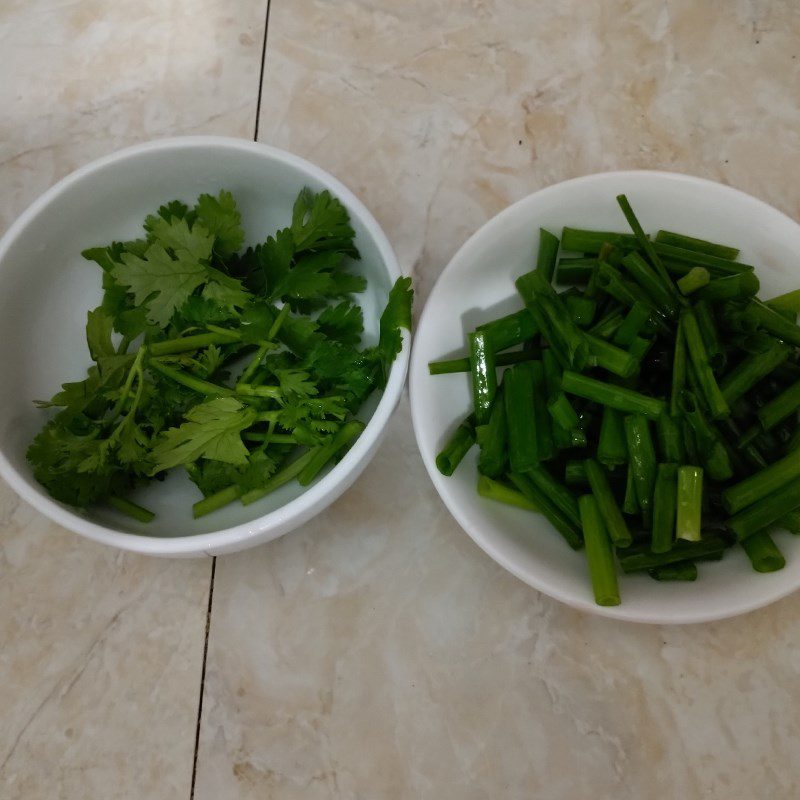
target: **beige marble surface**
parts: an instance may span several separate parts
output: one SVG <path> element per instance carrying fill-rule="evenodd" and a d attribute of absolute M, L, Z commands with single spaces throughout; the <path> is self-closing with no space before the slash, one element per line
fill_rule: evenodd
<path fill-rule="evenodd" d="M 211 561 L 170 562 L 123 554 L 83 540 L 45 520 L 0 484 L 0 796 L 3 800 L 147 798 L 186 798 L 190 795 L 211 567 Z M 170 2 L 14 0 L 0 4 L 0 232 L 43 190 L 80 164 L 126 145 L 154 137 L 196 131 L 253 137 L 265 16 L 263 0 L 174 0 Z"/>
<path fill-rule="evenodd" d="M 470 800 L 546 798 L 795 798 L 800 795 L 800 622 L 794 597 L 738 620 L 686 628 L 636 627 L 578 614 L 525 587 L 480 552 L 450 518 L 421 468 L 404 400 L 376 460 L 349 493 L 306 527 L 266 547 L 217 560 L 194 797 L 284 800 Z M 542 186 L 583 173 L 627 167 L 665 168 L 703 175 L 741 187 L 800 218 L 800 46 L 800 10 L 792 0 L 666 1 L 586 3 L 575 0 L 271 0 L 259 137 L 312 159 L 341 178 L 373 209 L 417 284 L 419 308 L 438 274 L 466 236 L 505 205 Z M 48 523 L 0 485 L 0 798 L 190 798 L 210 563 L 156 561 L 104 550 Z M 253 0 L 11 0 L 0 7 L 0 230 L 42 190 L 78 164 L 126 144 L 173 133 L 212 132 L 253 136 L 266 2 Z"/>
<path fill-rule="evenodd" d="M 198 765 L 198 797 L 484 800 L 491 798 L 796 798 L 800 792 L 800 650 L 796 597 L 739 620 L 682 629 L 622 625 L 578 614 L 537 594 L 501 571 L 458 529 L 434 494 L 415 450 L 405 403 L 393 420 L 391 435 L 367 473 L 329 512 L 291 536 L 251 553 L 218 560 Z M 673 169 L 728 181 L 799 217 L 800 10 L 791 2 L 489 2 L 295 1 L 272 3 L 259 137 L 312 159 L 348 183 L 373 208 L 424 298 L 449 257 L 473 230 L 509 203 L 544 185 L 584 173 L 628 167 Z"/>

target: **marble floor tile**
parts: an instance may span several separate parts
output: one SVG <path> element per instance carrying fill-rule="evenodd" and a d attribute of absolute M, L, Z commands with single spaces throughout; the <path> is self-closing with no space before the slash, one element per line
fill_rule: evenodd
<path fill-rule="evenodd" d="M 349 493 L 306 527 L 260 550 L 218 560 L 198 764 L 198 798 L 481 800 L 498 797 L 567 800 L 580 797 L 795 798 L 800 787 L 798 616 L 795 597 L 735 621 L 680 629 L 622 625 L 576 613 L 532 591 L 499 569 L 459 530 L 433 492 L 416 451 L 406 403 L 402 405 L 379 455 Z M 615 0 L 607 3 L 498 1 L 274 0 L 271 11 L 259 138 L 302 154 L 337 175 L 371 207 L 417 284 L 419 310 L 437 276 L 467 235 L 509 203 L 542 186 L 585 173 L 624 168 L 659 168 L 691 173 L 730 183 L 800 217 L 797 158 L 800 13 L 791 2 L 706 3 Z"/>
<path fill-rule="evenodd" d="M 26 205 L 61 177 L 84 163 L 128 145 L 170 135 L 209 133 L 253 138 L 267 0 L 61 0 L 26 0 L 0 6 L 0 108 L 0 166 L 3 190 L 0 194 L 0 229 L 4 229 Z"/>
<path fill-rule="evenodd" d="M 4 800 L 148 798 L 190 797 L 211 561 L 171 562 L 120 553 L 84 540 L 43 519 L 0 482 L 0 795 Z M 169 3 L 98 0 L 14 0 L 0 5 L 0 233 L 44 189 L 81 164 L 121 147 L 159 136 L 195 132 L 228 134 L 251 138 L 254 133 L 266 0 L 175 0 Z"/>
<path fill-rule="evenodd" d="M 41 798 L 188 798 L 191 780 L 211 561 L 168 561 L 127 554 L 83 540 L 53 524 L 21 501 L 2 483 L 0 490 L 0 703 L 0 795 L 6 800 L 37 800 Z"/>

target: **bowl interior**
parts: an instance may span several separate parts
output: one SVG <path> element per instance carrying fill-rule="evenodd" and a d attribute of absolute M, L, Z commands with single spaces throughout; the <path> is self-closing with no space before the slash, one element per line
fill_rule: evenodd
<path fill-rule="evenodd" d="M 800 538 L 781 533 L 778 543 L 787 558 L 787 566 L 780 572 L 764 575 L 753 572 L 742 550 L 735 548 L 719 563 L 700 564 L 700 576 L 694 584 L 660 584 L 645 576 L 625 576 L 620 579 L 622 606 L 602 609 L 593 603 L 584 552 L 572 552 L 543 517 L 480 498 L 475 492 L 477 455 L 474 448 L 450 479 L 436 471 L 434 456 L 471 406 L 468 375 L 428 376 L 427 361 L 464 354 L 466 334 L 480 323 L 522 307 L 514 288 L 514 279 L 534 266 L 540 226 L 557 233 L 565 226 L 624 231 L 628 228 L 614 197 L 624 191 L 648 233 L 664 228 L 740 247 L 742 261 L 756 265 L 764 299 L 799 286 L 800 227 L 782 213 L 730 187 L 680 175 L 648 172 L 627 172 L 589 176 L 550 187 L 525 198 L 490 221 L 467 242 L 445 269 L 431 294 L 418 327 L 410 371 L 412 415 L 423 460 L 440 495 L 459 523 L 488 554 L 530 585 L 573 606 L 612 617 L 648 622 L 690 622 L 725 617 L 758 607 L 793 591 L 800 583 Z"/>
<path fill-rule="evenodd" d="M 395 277 L 387 263 L 386 241 L 380 241 L 366 216 L 353 211 L 354 199 L 312 166 L 281 152 L 248 143 L 191 139 L 132 150 L 79 171 L 42 198 L 6 238 L 9 245 L 0 259 L 0 451 L 31 493 L 42 493 L 25 460 L 26 448 L 47 417 L 31 401 L 50 398 L 63 382 L 82 379 L 90 363 L 84 333 L 87 312 L 101 301 L 101 271 L 80 256 L 82 249 L 142 235 L 141 222 L 161 204 L 176 198 L 191 203 L 202 193 L 218 193 L 222 188 L 232 191 L 242 215 L 247 244 L 256 244 L 290 222 L 293 202 L 304 185 L 317 190 L 328 188 L 349 208 L 361 258 L 352 268 L 367 277 L 368 289 L 357 298 L 364 311 L 365 344 L 377 341 L 379 316 Z M 164 483 L 147 486 L 134 498 L 157 513 L 157 520 L 145 526 L 110 510 L 96 509 L 81 514 L 86 519 L 116 530 L 152 537 L 182 537 L 245 525 L 282 507 L 305 491 L 294 482 L 246 508 L 238 502 L 199 520 L 191 519 L 191 504 L 201 496 L 184 472 L 175 470 Z M 378 402 L 377 392 L 358 416 L 367 423 Z"/>

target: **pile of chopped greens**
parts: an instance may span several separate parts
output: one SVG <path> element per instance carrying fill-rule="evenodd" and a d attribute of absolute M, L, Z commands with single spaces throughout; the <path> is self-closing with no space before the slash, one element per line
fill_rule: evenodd
<path fill-rule="evenodd" d="M 574 550 L 584 548 L 596 604 L 610 606 L 621 603 L 617 573 L 646 573 L 658 581 L 694 581 L 701 562 L 719 559 L 731 548 L 740 546 L 756 572 L 774 572 L 787 563 L 772 534 L 800 533 L 800 289 L 762 302 L 755 268 L 738 260 L 740 249 L 665 230 L 647 236 L 624 194 L 616 198 L 632 232 L 624 233 L 563 227 L 561 237 L 541 228 L 535 268 L 515 280 L 521 310 L 487 322 L 468 334 L 468 356 L 429 363 L 430 374 L 471 373 L 473 409 L 458 425 L 435 460 L 440 473 L 451 476 L 468 451 L 477 444 L 478 493 L 483 497 L 543 514 Z"/>
<path fill-rule="evenodd" d="M 363 314 L 353 295 L 366 289 L 366 279 L 348 269 L 359 256 L 346 208 L 326 191 L 315 193 L 306 187 L 296 199 L 290 225 L 258 245 L 243 250 L 244 236 L 240 215 L 231 192 L 200 196 L 194 208 L 173 200 L 144 221 L 145 238 L 89 249 L 82 255 L 101 266 L 104 295 L 101 305 L 87 314 L 86 337 L 93 364 L 84 380 L 63 384 L 61 391 L 39 407 L 60 409 L 35 438 L 27 453 L 36 478 L 57 501 L 80 507 L 105 503 L 139 520 L 149 521 L 154 514 L 126 498 L 131 490 L 182 466 L 204 496 L 194 506 L 194 516 L 202 516 L 238 499 L 249 504 L 293 479 L 306 486 L 359 436 L 365 425 L 354 417 L 372 391 L 383 388 L 402 343 L 401 328 L 411 329 L 411 278 L 397 279 L 381 317 L 379 344 L 362 350 Z"/>

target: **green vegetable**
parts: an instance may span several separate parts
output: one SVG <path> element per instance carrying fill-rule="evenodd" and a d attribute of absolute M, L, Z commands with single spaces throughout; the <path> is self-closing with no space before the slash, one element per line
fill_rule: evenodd
<path fill-rule="evenodd" d="M 729 260 L 735 260 L 739 254 L 739 249 L 724 245 L 717 244 L 704 240 L 664 230 L 659 230 L 654 238 L 656 242 L 710 255 Z"/>
<path fill-rule="evenodd" d="M 777 489 L 800 476 L 800 450 L 794 450 L 764 469 L 725 489 L 721 496 L 722 505 L 728 513 L 733 514 L 765 497 Z"/>
<path fill-rule="evenodd" d="M 530 511 L 539 511 L 539 506 L 533 502 L 520 492 L 509 486 L 501 482 L 492 479 L 484 475 L 479 475 L 477 483 L 477 491 L 479 495 L 485 498 L 524 509 Z"/>
<path fill-rule="evenodd" d="M 603 468 L 593 459 L 587 459 L 584 463 L 585 473 L 607 532 L 611 540 L 616 547 L 628 547 L 632 541 L 632 537 L 615 498 Z"/>
<path fill-rule="evenodd" d="M 470 372 L 471 366 L 469 357 L 429 362 L 429 374 L 433 375 L 457 373 L 462 372 Z M 523 350 L 497 354 L 494 358 L 496 367 L 509 366 L 527 361 L 534 360 L 536 356 L 530 352 Z"/>
<path fill-rule="evenodd" d="M 532 316 L 526 309 L 518 311 L 500 318 L 478 326 L 477 330 L 484 332 L 487 336 L 493 352 L 497 353 L 515 345 L 520 344 L 534 337 L 538 331 L 536 324 Z"/>
<path fill-rule="evenodd" d="M 451 476 L 466 454 L 475 443 L 476 439 L 474 414 L 470 416 L 459 425 L 436 457 L 436 466 L 442 475 Z"/>
<path fill-rule="evenodd" d="M 482 425 L 488 422 L 497 388 L 497 380 L 494 354 L 487 335 L 485 331 L 475 331 L 469 335 L 471 370 L 474 408 L 477 424 Z"/>
<path fill-rule="evenodd" d="M 578 501 L 586 548 L 587 560 L 595 602 L 601 606 L 610 606 L 619 605 L 620 597 L 611 541 L 606 530 L 596 499 L 593 495 L 582 495 Z"/>
<path fill-rule="evenodd" d="M 697 320 L 691 309 L 685 309 L 681 314 L 680 325 L 691 364 L 699 386 L 713 419 L 717 419 L 728 415 L 730 411 L 729 405 L 718 384 L 712 370 L 706 348 L 701 336 Z"/>
<path fill-rule="evenodd" d="M 536 269 L 539 271 L 548 282 L 552 281 L 556 264 L 559 247 L 559 241 L 557 237 L 545 229 L 540 228 L 540 235 Z"/>
<path fill-rule="evenodd" d="M 753 297 L 758 291 L 761 286 L 756 276 L 750 271 L 715 279 L 711 281 L 697 292 L 696 298 L 711 304 L 718 304 L 730 300 Z"/>
<path fill-rule="evenodd" d="M 672 547 L 675 531 L 677 512 L 677 464 L 671 463 L 662 463 L 658 465 L 653 498 L 653 521 L 651 543 L 651 550 L 655 553 L 663 553 L 669 551 Z"/>
<path fill-rule="evenodd" d="M 683 581 L 692 582 L 696 580 L 698 575 L 697 565 L 691 561 L 682 561 L 675 564 L 669 564 L 652 568 L 647 572 L 651 577 L 658 581 Z"/>
<path fill-rule="evenodd" d="M 655 569 L 670 565 L 679 564 L 688 560 L 707 559 L 722 555 L 727 545 L 724 539 L 714 536 L 709 536 L 695 542 L 682 541 L 676 542 L 672 549 L 664 553 L 654 553 L 648 548 L 631 548 L 619 555 L 619 563 L 622 570 L 626 573 Z"/>
<path fill-rule="evenodd" d="M 626 413 L 637 413 L 655 419 L 665 410 L 665 404 L 663 400 L 647 396 L 633 390 L 603 382 L 593 378 L 570 371 L 565 371 L 562 378 L 562 387 L 565 392 L 576 395 Z"/>
<path fill-rule="evenodd" d="M 688 541 L 699 541 L 701 537 L 703 477 L 703 471 L 700 467 L 689 465 L 678 467 L 677 480 L 677 495 L 676 538 Z"/>
<path fill-rule="evenodd" d="M 763 573 L 778 571 L 784 567 L 786 562 L 784 557 L 768 532 L 762 531 L 750 536 L 741 542 L 742 547 L 750 560 L 754 570 Z"/>
<path fill-rule="evenodd" d="M 576 499 L 571 491 L 551 475 L 545 467 L 538 466 L 528 470 L 525 475 L 554 505 L 558 507 L 563 514 L 578 526 L 580 522 Z"/>
<path fill-rule="evenodd" d="M 540 447 L 538 437 L 539 431 L 534 419 L 534 371 L 531 362 L 517 365 L 506 371 L 504 378 L 504 395 L 508 436 L 508 456 L 511 469 L 515 472 L 522 473 L 538 464 L 540 460 Z"/>
<path fill-rule="evenodd" d="M 645 325 L 649 322 L 651 314 L 651 310 L 648 305 L 640 301 L 636 301 L 630 309 L 628 313 L 614 334 L 613 339 L 614 343 L 621 346 L 626 346 L 631 344 L 636 336 L 640 333 Z"/>
<path fill-rule="evenodd" d="M 662 461 L 678 463 L 682 462 L 684 454 L 683 440 L 680 422 L 670 414 L 664 413 L 656 420 L 657 435 Z"/>
<path fill-rule="evenodd" d="M 764 303 L 758 299 L 759 281 L 752 266 L 738 262 L 737 248 L 663 229 L 650 239 L 624 195 L 616 198 L 633 233 L 563 227 L 560 253 L 556 236 L 541 230 L 536 268 L 515 280 L 522 309 L 480 327 L 495 339 L 495 366 L 505 366 L 501 401 L 475 395 L 474 410 L 493 409 L 487 423 L 476 428 L 481 449 L 479 493 L 540 511 L 575 549 L 585 540 L 597 603 L 619 603 L 613 554 L 625 572 L 645 571 L 657 581 L 697 581 L 697 561 L 721 558 L 726 549 L 741 542 L 756 572 L 779 569 L 785 562 L 770 535 L 800 528 L 800 289 Z M 432 373 L 468 370 L 467 358 L 429 364 Z M 92 320 L 94 348 L 107 353 L 104 319 Z M 461 434 L 459 453 L 473 443 L 469 425 Z M 500 346 L 522 345 L 518 352 L 498 353 Z M 556 282 L 569 288 L 557 291 L 551 286 L 554 270 Z M 576 501 L 574 490 L 592 492 Z M 501 422 L 504 414 L 508 439 L 504 440 Z M 261 383 L 271 392 L 275 381 Z"/>
<path fill-rule="evenodd" d="M 793 348 L 777 340 L 773 340 L 768 349 L 764 352 L 748 356 L 733 369 L 724 376 L 719 387 L 726 402 L 730 406 L 751 389 L 761 380 L 771 373 L 775 368 L 787 360 Z"/>
<path fill-rule="evenodd" d="M 597 263 L 597 259 L 593 257 L 580 257 L 578 258 L 561 258 L 558 262 L 555 275 L 555 283 L 559 285 L 579 285 L 588 283 Z"/>
<path fill-rule="evenodd" d="M 680 292 L 684 295 L 689 295 L 701 289 L 709 283 L 710 279 L 710 273 L 705 267 L 692 267 L 684 276 L 678 279 L 676 283 Z"/>
<path fill-rule="evenodd" d="M 489 477 L 496 478 L 505 473 L 507 465 L 508 435 L 506 416 L 506 408 L 501 388 L 498 392 L 487 424 L 476 428 L 476 436 L 479 449 L 478 469 L 483 474 Z"/>
<path fill-rule="evenodd" d="M 794 478 L 770 494 L 765 495 L 736 514 L 727 521 L 727 526 L 736 536 L 740 541 L 766 528 L 800 507 L 800 479 Z"/>
<path fill-rule="evenodd" d="M 565 514 L 551 499 L 548 495 L 541 491 L 528 476 L 513 472 L 508 474 L 508 478 L 516 487 L 532 504 L 537 506 L 542 514 L 546 517 L 561 535 L 572 549 L 577 550 L 583 546 L 583 539 L 580 524 L 576 524 L 570 515 Z"/>
<path fill-rule="evenodd" d="M 629 457 L 629 462 L 633 471 L 633 477 L 638 505 L 645 518 L 645 527 L 647 527 L 652 513 L 653 494 L 655 485 L 657 465 L 654 447 L 647 418 L 640 414 L 633 414 L 624 417 L 624 427 Z"/>
<path fill-rule="evenodd" d="M 244 235 L 239 212 L 231 192 L 200 196 L 193 208 L 174 200 L 145 219 L 143 238 L 86 250 L 83 255 L 102 267 L 102 304 L 89 313 L 85 330 L 92 363 L 84 380 L 68 384 L 41 408 L 58 408 L 27 450 L 34 475 L 58 501 L 82 507 L 103 502 L 142 522 L 152 514 L 126 498 L 131 490 L 182 466 L 204 496 L 194 507 L 196 517 L 239 498 L 251 500 L 295 476 L 305 485 L 364 428 L 354 417 L 369 394 L 385 385 L 392 363 L 402 346 L 402 328 L 410 329 L 412 294 L 408 277 L 395 282 L 379 324 L 379 341 L 374 347 L 360 348 L 364 316 L 352 296 L 365 288 L 365 280 L 350 268 L 359 257 L 347 211 L 331 194 L 303 189 L 294 206 L 290 225 L 256 246 L 241 251 Z"/>
<path fill-rule="evenodd" d="M 628 454 L 622 413 L 608 406 L 604 406 L 597 450 L 597 460 L 606 467 L 612 469 L 628 462 Z"/>

